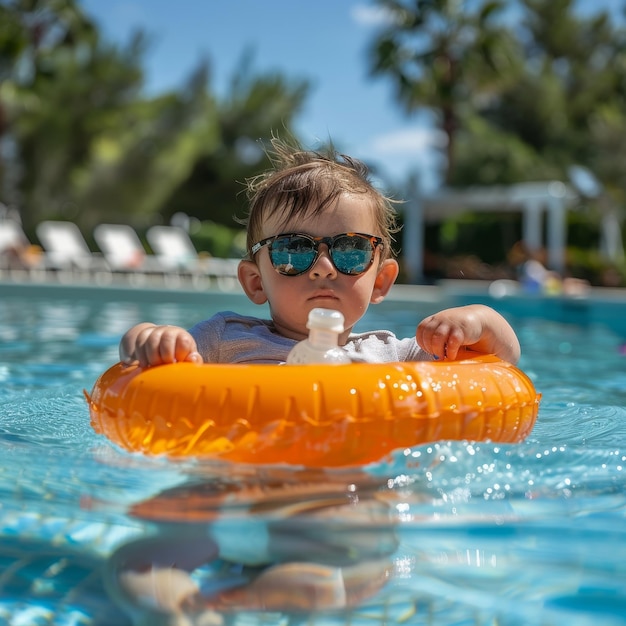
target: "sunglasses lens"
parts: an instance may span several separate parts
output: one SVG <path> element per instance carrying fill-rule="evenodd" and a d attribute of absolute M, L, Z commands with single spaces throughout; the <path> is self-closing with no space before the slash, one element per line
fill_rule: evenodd
<path fill-rule="evenodd" d="M 357 275 L 364 272 L 370 266 L 373 256 L 373 247 L 369 239 L 356 235 L 345 235 L 335 239 L 331 252 L 331 256 L 337 270 L 342 273 L 349 275 Z"/>
<path fill-rule="evenodd" d="M 273 241 L 270 247 L 270 259 L 274 268 L 280 273 L 286 275 L 296 275 L 304 272 L 312 265 L 316 257 L 316 252 L 312 241 L 306 238 L 299 236 L 288 236 L 284 237 L 280 237 Z"/>
<path fill-rule="evenodd" d="M 317 242 L 304 236 L 295 234 L 278 237 L 271 242 L 269 249 L 270 259 L 274 268 L 281 274 L 295 276 L 303 273 L 311 268 L 317 257 Z M 353 234 L 335 236 L 330 245 L 330 255 L 337 270 L 341 273 L 348 275 L 358 275 L 366 271 L 372 263 L 375 247 L 369 237 Z"/>

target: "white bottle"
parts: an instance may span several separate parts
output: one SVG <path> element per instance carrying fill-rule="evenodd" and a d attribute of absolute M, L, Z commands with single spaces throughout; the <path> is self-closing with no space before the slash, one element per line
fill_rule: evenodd
<path fill-rule="evenodd" d="M 339 335 L 344 331 L 344 317 L 342 313 L 335 310 L 319 308 L 315 308 L 310 311 L 307 324 L 310 333 L 308 339 L 301 341 L 293 347 L 287 358 L 287 364 L 308 364 L 312 363 L 331 364 L 344 364 L 351 363 L 351 359 L 346 351 L 338 345 Z"/>

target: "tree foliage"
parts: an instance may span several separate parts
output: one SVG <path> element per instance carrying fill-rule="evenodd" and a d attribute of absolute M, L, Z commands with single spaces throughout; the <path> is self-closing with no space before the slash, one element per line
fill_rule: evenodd
<path fill-rule="evenodd" d="M 201 219 L 207 219 L 232 226 L 236 219 L 245 218 L 247 207 L 245 195 L 245 181 L 270 165 L 263 148 L 274 130 L 292 135 L 293 118 L 302 106 L 308 92 L 307 81 L 288 83 L 281 74 L 254 75 L 252 57 L 249 51 L 243 56 L 231 79 L 230 88 L 224 99 L 216 104 L 216 131 L 218 139 L 216 146 L 207 145 L 201 151 L 186 179 L 176 189 L 163 206 L 163 215 L 167 218 L 179 210 Z"/>
<path fill-rule="evenodd" d="M 271 137 L 272 130 L 288 129 L 307 95 L 307 81 L 289 83 L 279 75 L 253 75 L 249 56 L 244 58 L 233 78 L 230 92 L 221 102 L 211 91 L 209 62 L 202 62 L 194 69 L 181 89 L 151 97 L 144 96 L 142 61 L 147 46 L 145 34 L 137 32 L 123 48 L 102 40 L 96 26 L 81 10 L 76 0 L 0 0 L 0 201 L 17 205 L 27 230 L 43 219 L 70 219 L 88 233 L 98 222 L 129 222 L 139 227 L 166 220 L 180 210 L 193 216 L 234 226 L 233 215 L 242 213 L 237 182 L 252 174 L 264 155 L 257 140 Z"/>
<path fill-rule="evenodd" d="M 140 60 L 143 44 L 141 36 L 134 37 L 127 49 L 121 50 L 101 43 L 95 26 L 71 0 L 19 0 L 0 5 L 0 23 L 11 25 L 4 33 L 0 66 L 3 70 L 0 91 L 0 106 L 5 123 L 2 129 L 3 153 L 3 189 L 20 207 L 25 223 L 30 224 L 50 215 L 73 217 L 80 213 L 79 197 L 72 188 L 73 180 L 89 169 L 95 140 L 103 133 L 111 133 L 121 122 L 126 110 L 137 99 L 142 79 Z"/>
<path fill-rule="evenodd" d="M 391 16 L 390 25 L 381 32 L 372 46 L 371 65 L 373 73 L 390 76 L 398 97 L 409 113 L 420 108 L 428 108 L 437 115 L 439 125 L 447 137 L 447 180 L 456 167 L 456 141 L 458 132 L 463 128 L 463 121 L 479 98 L 487 98 L 504 84 L 511 82 L 519 72 L 520 60 L 515 41 L 496 19 L 507 3 L 494 0 L 484 1 L 473 10 L 467 10 L 464 3 L 453 0 L 378 0 Z"/>
<path fill-rule="evenodd" d="M 246 52 L 234 73 L 227 94 L 218 98 L 212 89 L 210 59 L 192 68 L 183 87 L 151 97 L 145 95 L 142 62 L 148 46 L 146 36 L 139 31 L 122 47 L 103 40 L 96 25 L 82 11 L 77 0 L 0 0 L 0 201 L 18 206 L 27 229 L 47 218 L 75 220 L 87 233 L 97 222 L 128 222 L 139 227 L 166 220 L 180 212 L 233 227 L 233 216 L 245 216 L 244 180 L 266 166 L 263 143 L 274 132 L 296 136 L 291 127 L 308 94 L 309 83 L 254 72 L 252 51 Z M 566 177 L 571 164 L 583 165 L 596 174 L 606 192 L 604 206 L 626 205 L 626 61 L 626 33 L 621 20 L 600 10 L 581 16 L 572 0 L 373 0 L 386 9 L 392 19 L 372 41 L 370 67 L 374 74 L 390 78 L 400 102 L 409 113 L 423 108 L 435 113 L 438 125 L 447 134 L 445 182 L 454 186 L 501 184 Z"/>
<path fill-rule="evenodd" d="M 572 166 L 584 166 L 600 180 L 603 197 L 587 199 L 590 220 L 597 219 L 607 211 L 622 212 L 626 202 L 626 171 L 621 165 L 626 154 L 626 41 L 625 16 L 586 6 L 584 16 L 575 0 L 479 0 L 463 2 L 456 0 L 376 0 L 391 16 L 390 24 L 379 32 L 371 44 L 370 71 L 390 78 L 409 114 L 423 108 L 432 111 L 449 140 L 442 179 L 450 186 L 503 185 L 526 181 L 567 180 Z"/>
<path fill-rule="evenodd" d="M 625 201 L 626 173 L 607 162 L 607 155 L 623 154 L 626 140 L 626 33 L 622 23 L 603 10 L 581 17 L 573 0 L 533 0 L 460 2 L 456 0 L 376 0 L 392 17 L 390 25 L 379 32 L 371 47 L 371 72 L 388 76 L 397 88 L 398 96 L 410 113 L 422 108 L 433 110 L 448 138 L 445 180 L 451 185 L 496 184 L 566 177 L 570 164 L 586 165 Z"/>

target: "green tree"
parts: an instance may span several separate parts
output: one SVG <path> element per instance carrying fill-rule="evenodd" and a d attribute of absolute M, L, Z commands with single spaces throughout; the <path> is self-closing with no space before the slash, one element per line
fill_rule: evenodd
<path fill-rule="evenodd" d="M 188 176 L 176 189 L 164 205 L 161 213 L 165 219 L 169 219 L 173 213 L 181 211 L 203 220 L 209 220 L 229 226 L 235 226 L 235 218 L 244 218 L 247 204 L 244 192 L 246 178 L 253 176 L 269 165 L 264 152 L 264 146 L 274 132 L 293 135 L 293 120 L 300 111 L 309 92 L 309 83 L 305 80 L 289 82 L 281 75 L 273 73 L 258 75 L 253 72 L 253 54 L 248 50 L 242 57 L 232 76 L 228 91 L 223 100 L 216 102 L 218 143 L 204 145 Z"/>
<path fill-rule="evenodd" d="M 528 170 L 526 178 L 543 179 L 553 175 L 562 176 L 571 162 L 589 164 L 597 148 L 591 140 L 590 132 L 599 107 L 623 102 L 624 90 L 623 50 L 624 46 L 623 33 L 613 27 L 607 14 L 601 13 L 591 18 L 577 17 L 572 0 L 523 0 L 520 5 L 523 12 L 515 32 L 525 59 L 522 72 L 514 83 L 503 85 L 490 101 L 471 112 L 484 120 L 498 133 L 512 136 L 540 157 L 538 165 Z"/>
<path fill-rule="evenodd" d="M 622 24 L 604 11 L 581 17 L 573 0 L 521 0 L 522 14 L 515 31 L 525 59 L 523 72 L 516 83 L 502 86 L 500 92 L 485 105 L 476 107 L 469 115 L 459 136 L 458 166 L 450 179 L 453 185 L 484 184 L 506 184 L 527 180 L 568 179 L 572 165 L 582 165 L 593 172 L 602 185 L 598 197 L 584 199 L 589 231 L 601 232 L 605 229 L 614 229 L 621 218 L 626 201 L 626 174 L 620 164 L 620 156 L 626 156 L 626 32 Z M 587 246 L 588 242 L 576 235 L 581 229 L 574 229 L 569 244 Z M 620 250 L 613 250 L 612 259 L 617 260 Z M 614 237 L 606 233 L 605 243 Z"/>
<path fill-rule="evenodd" d="M 3 142 L 12 146 L 11 165 L 14 173 L 15 199 L 19 204 L 25 224 L 31 226 L 45 217 L 53 216 L 73 218 L 81 215 L 82 210 L 72 189 L 72 180 L 90 159 L 94 140 L 103 129 L 109 130 L 117 124 L 120 113 L 136 98 L 142 83 L 142 74 L 139 63 L 144 46 L 143 38 L 138 34 L 124 51 L 101 43 L 95 26 L 81 11 L 73 0 L 17 0 L 0 5 L 4 34 L 1 54 L 2 82 L 0 89 L 0 106 L 4 120 Z M 3 192 L 7 193 L 5 177 Z"/>
<path fill-rule="evenodd" d="M 242 182 L 257 171 L 264 157 L 262 142 L 274 131 L 291 133 L 291 125 L 309 90 L 306 80 L 290 83 L 279 74 L 253 75 L 251 54 L 245 55 L 222 102 L 211 93 L 209 62 L 199 63 L 182 89 L 147 98 L 143 93 L 142 57 L 146 49 L 146 35 L 137 32 L 125 47 L 113 46 L 102 40 L 95 25 L 81 12 L 76 0 L 0 0 L 0 141 L 8 158 L 0 162 L 0 173 L 10 171 L 0 182 L 0 201 L 17 203 L 28 231 L 43 219 L 72 219 L 87 233 L 99 222 L 126 222 L 140 228 L 168 219 L 177 212 L 233 226 L 233 215 L 243 215 Z"/>
<path fill-rule="evenodd" d="M 431 109 L 437 116 L 438 124 L 447 137 L 447 170 L 445 179 L 449 180 L 455 166 L 456 137 L 466 110 L 476 101 L 489 98 L 504 83 L 513 82 L 519 71 L 519 56 L 514 40 L 497 19 L 507 3 L 496 0 L 486 0 L 478 4 L 476 10 L 470 10 L 456 0 L 378 0 L 378 4 L 390 14 L 392 23 L 376 36 L 371 51 L 371 68 L 374 75 L 386 75 L 391 78 L 400 101 L 410 113 L 422 108 Z"/>
<path fill-rule="evenodd" d="M 113 128 L 100 128 L 91 145 L 90 157 L 84 165 L 76 168 L 72 182 L 77 204 L 86 209 L 81 220 L 84 225 L 91 227 L 101 221 L 130 222 L 135 226 L 143 227 L 151 224 L 171 195 L 187 177 L 201 154 L 219 146 L 216 105 L 207 92 L 207 71 L 201 64 L 179 92 L 171 92 L 149 100 L 137 99 L 120 111 Z"/>
<path fill-rule="evenodd" d="M 525 181 L 558 179 L 567 180 L 572 164 L 586 166 L 600 181 L 604 191 L 599 198 L 587 198 L 589 230 L 598 232 L 600 217 L 615 216 L 626 203 L 626 175 L 619 156 L 626 156 L 626 35 L 623 22 L 601 9 L 581 16 L 574 0 L 522 0 L 506 3 L 487 2 L 465 3 L 442 0 L 378 0 L 396 19 L 373 43 L 374 72 L 386 73 L 395 81 L 401 101 L 410 112 L 422 107 L 439 112 L 439 124 L 449 137 L 446 184 L 454 186 L 509 184 Z"/>

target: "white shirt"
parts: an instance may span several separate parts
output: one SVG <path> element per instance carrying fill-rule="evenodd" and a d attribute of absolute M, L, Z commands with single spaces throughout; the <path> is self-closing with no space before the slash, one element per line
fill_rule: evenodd
<path fill-rule="evenodd" d="M 284 363 L 297 340 L 286 338 L 277 332 L 272 321 L 256 318 L 228 311 L 218 313 L 209 319 L 197 324 L 189 330 L 196 341 L 199 352 L 206 363 Z M 354 361 L 363 361 L 377 363 L 411 361 L 433 361 L 433 357 L 418 346 L 415 337 L 399 339 L 391 331 L 379 330 L 362 333 L 352 333 L 344 347 Z"/>

